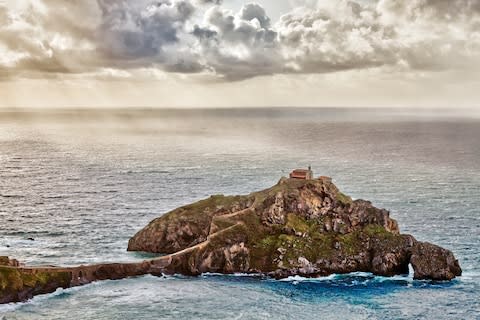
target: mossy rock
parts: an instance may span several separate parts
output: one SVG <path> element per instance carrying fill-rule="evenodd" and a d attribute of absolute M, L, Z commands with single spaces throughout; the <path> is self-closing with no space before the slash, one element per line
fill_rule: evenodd
<path fill-rule="evenodd" d="M 48 293 L 55 291 L 58 287 L 66 288 L 70 286 L 71 280 L 71 273 L 62 271 L 36 271 L 32 272 L 13 267 L 0 266 L 0 301 L 4 301 L 6 299 L 11 302 L 22 301 L 29 298 L 35 294 Z"/>

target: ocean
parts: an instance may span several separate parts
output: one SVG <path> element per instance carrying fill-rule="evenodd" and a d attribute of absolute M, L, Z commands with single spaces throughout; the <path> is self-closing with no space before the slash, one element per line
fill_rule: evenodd
<path fill-rule="evenodd" d="M 392 217 L 398 220 L 401 232 L 414 235 L 418 240 L 431 242 L 452 250 L 463 268 L 463 276 L 450 282 L 413 281 L 412 275 L 388 278 L 359 273 L 314 279 L 294 278 L 278 281 L 258 276 L 209 274 L 198 277 L 171 276 L 161 277 L 146 276 L 116 281 L 105 281 L 37 297 L 27 302 L 0 306 L 0 319 L 403 319 L 480 319 L 480 113 L 453 110 L 377 109 L 316 109 L 294 108 L 166 110 L 133 108 L 129 109 L 93 109 L 73 110 L 5 109 L 0 112 L 0 255 L 8 255 L 31 265 L 73 265 L 113 261 L 137 261 L 153 255 L 125 251 L 129 238 L 153 219 L 177 207 L 216 194 L 246 194 L 269 187 L 294 168 L 312 166 L 315 174 L 331 176 L 335 184 L 347 195 L 372 201 L 374 205 L 390 210 Z"/>

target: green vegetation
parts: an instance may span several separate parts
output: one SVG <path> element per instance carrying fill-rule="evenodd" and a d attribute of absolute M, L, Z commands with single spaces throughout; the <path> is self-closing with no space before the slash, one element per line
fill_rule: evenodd
<path fill-rule="evenodd" d="M 183 214 L 194 215 L 200 211 L 206 211 L 204 210 L 215 212 L 217 208 L 222 207 L 227 208 L 232 206 L 236 202 L 240 203 L 245 201 L 248 199 L 244 196 L 231 196 L 217 195 L 213 195 L 208 198 L 180 208 L 183 212 Z"/>
<path fill-rule="evenodd" d="M 214 225 L 218 231 L 219 230 L 225 229 L 232 226 L 233 224 L 234 226 L 237 222 L 225 217 L 221 216 L 216 216 L 218 217 L 214 217 L 212 221 L 212 229 Z"/>
<path fill-rule="evenodd" d="M 210 239 L 208 246 L 213 249 L 222 247 L 230 243 L 237 243 L 246 240 L 245 233 L 245 226 L 241 224 L 235 224 L 214 234 L 214 235 L 210 236 L 209 241 Z"/>
<path fill-rule="evenodd" d="M 28 273 L 12 267 L 0 266 L 0 297 L 5 294 L 12 293 L 31 288 L 41 288 L 53 283 L 58 284 L 59 287 L 69 287 L 71 276 L 69 272 L 43 272 Z"/>
<path fill-rule="evenodd" d="M 218 211 L 223 209 L 227 211 L 237 204 L 240 207 L 244 206 L 250 199 L 246 196 L 235 196 L 213 195 L 213 196 L 185 206 L 181 207 L 169 212 L 163 216 L 154 220 L 149 224 L 158 229 L 166 223 L 172 223 L 184 221 L 190 223 L 195 223 L 200 225 L 203 227 L 209 225 L 214 214 Z"/>
<path fill-rule="evenodd" d="M 297 236 L 293 234 L 286 234 L 280 229 L 273 229 L 265 230 L 259 231 L 260 220 L 254 223 L 255 219 L 251 217 L 248 229 L 251 264 L 252 268 L 261 268 L 265 271 L 273 271 L 278 268 L 278 264 L 279 260 L 274 260 L 281 257 L 282 265 L 287 268 L 295 267 L 299 257 L 304 257 L 310 261 L 316 261 L 321 258 L 331 260 L 332 256 L 339 253 L 342 255 L 355 255 L 361 252 L 364 248 L 365 243 L 370 237 L 375 237 L 381 240 L 395 240 L 397 236 L 389 232 L 379 225 L 369 225 L 362 230 L 358 230 L 354 232 L 342 235 L 334 232 L 324 233 L 321 229 L 321 222 L 306 219 L 300 216 L 293 214 L 288 214 L 287 217 L 286 227 L 302 233 L 302 236 Z M 279 247 L 284 249 L 284 255 L 279 251 Z"/>
<path fill-rule="evenodd" d="M 345 205 L 350 205 L 354 202 L 353 201 L 351 197 L 346 195 L 339 191 L 338 191 L 336 195 L 337 201 L 338 201 Z"/>
<path fill-rule="evenodd" d="M 362 236 L 362 232 L 360 231 L 356 231 L 351 233 L 339 236 L 337 236 L 335 240 L 338 242 L 342 251 L 343 252 L 349 255 L 354 255 L 360 251 L 362 250 L 363 245 Z"/>
<path fill-rule="evenodd" d="M 291 229 L 297 232 L 306 233 L 312 235 L 319 232 L 323 227 L 321 220 L 308 220 L 298 215 L 293 213 L 288 213 L 287 218 L 286 227 Z"/>
<path fill-rule="evenodd" d="M 390 239 L 398 238 L 400 236 L 386 230 L 383 226 L 376 224 L 369 224 L 363 229 L 363 233 L 371 237 L 375 236 L 376 237 L 383 240 Z"/>
<path fill-rule="evenodd" d="M 10 262 L 9 257 L 7 256 L 0 256 L 0 266 L 8 266 Z"/>
<path fill-rule="evenodd" d="M 23 286 L 23 280 L 21 274 L 17 269 L 9 267 L 0 266 L 0 288 L 2 292 L 6 290 L 20 290 Z"/>
<path fill-rule="evenodd" d="M 281 192 L 285 194 L 292 193 L 298 193 L 298 191 L 301 187 L 307 185 L 305 184 L 312 183 L 307 180 L 301 180 L 289 179 L 288 182 L 285 180 L 281 180 L 275 185 L 265 190 L 260 191 L 250 194 L 250 196 L 255 198 L 255 202 L 257 205 L 261 203 L 267 199 L 267 198 L 274 197 L 277 193 Z"/>
<path fill-rule="evenodd" d="M 208 235 L 209 243 L 205 246 L 200 246 L 201 254 L 222 250 L 226 246 L 236 243 L 244 242 L 249 251 L 250 269 L 265 272 L 274 271 L 280 267 L 291 268 L 298 268 L 298 257 L 304 257 L 312 262 L 322 259 L 332 261 L 338 258 L 353 256 L 365 251 L 365 245 L 372 239 L 391 244 L 397 243 L 397 236 L 389 232 L 379 225 L 371 224 L 360 230 L 361 225 L 350 226 L 350 221 L 346 218 L 349 213 L 348 207 L 355 205 L 351 197 L 344 194 L 328 179 L 311 180 L 289 179 L 282 178 L 277 184 L 268 189 L 242 196 L 229 196 L 217 195 L 177 209 L 152 222 L 154 228 L 160 228 L 164 231 L 148 236 L 153 239 L 162 238 L 166 234 L 175 240 L 170 240 L 177 248 L 178 244 L 190 245 L 191 241 L 184 241 L 181 237 L 192 232 L 200 244 Z M 326 210 L 317 210 L 319 206 L 323 206 L 326 196 L 333 201 Z M 378 209 L 366 206 L 367 214 L 375 217 Z M 177 234 L 173 233 L 172 225 L 179 225 Z M 215 259 L 214 254 L 207 259 Z M 191 265 L 199 263 L 192 260 Z M 184 233 L 182 227 L 187 224 Z"/>

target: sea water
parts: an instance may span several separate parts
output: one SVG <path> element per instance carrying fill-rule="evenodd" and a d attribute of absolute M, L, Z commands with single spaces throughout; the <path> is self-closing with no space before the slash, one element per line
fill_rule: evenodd
<path fill-rule="evenodd" d="M 278 281 L 259 276 L 232 275 L 226 276 L 211 274 L 198 277 L 171 276 L 163 277 L 146 276 L 116 281 L 104 281 L 36 297 L 28 302 L 0 306 L 1 319 L 480 319 L 480 115 L 472 112 L 369 109 L 311 109 L 286 108 L 274 109 L 173 110 L 0 110 L 0 254 L 14 257 L 30 265 L 73 265 L 114 261 L 138 261 L 153 255 L 126 252 L 128 239 L 153 219 L 179 206 L 216 194 L 245 194 L 271 186 L 294 168 L 312 166 L 315 174 L 331 176 L 340 189 L 353 197 L 371 200 L 376 206 L 389 209 L 403 232 L 452 250 L 460 262 L 465 275 L 450 282 L 414 281 L 410 275 L 387 278 L 361 273 L 338 275 L 312 280 L 297 277 Z"/>

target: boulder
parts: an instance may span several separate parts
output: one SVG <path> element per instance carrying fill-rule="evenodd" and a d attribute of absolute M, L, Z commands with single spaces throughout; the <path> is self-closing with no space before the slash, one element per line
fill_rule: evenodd
<path fill-rule="evenodd" d="M 410 262 L 414 270 L 414 279 L 422 280 L 426 279 L 435 280 L 449 280 L 453 279 L 457 276 L 461 276 L 462 272 L 458 261 L 454 256 L 452 252 L 448 250 L 427 242 L 417 242 L 413 247 L 411 253 Z"/>

